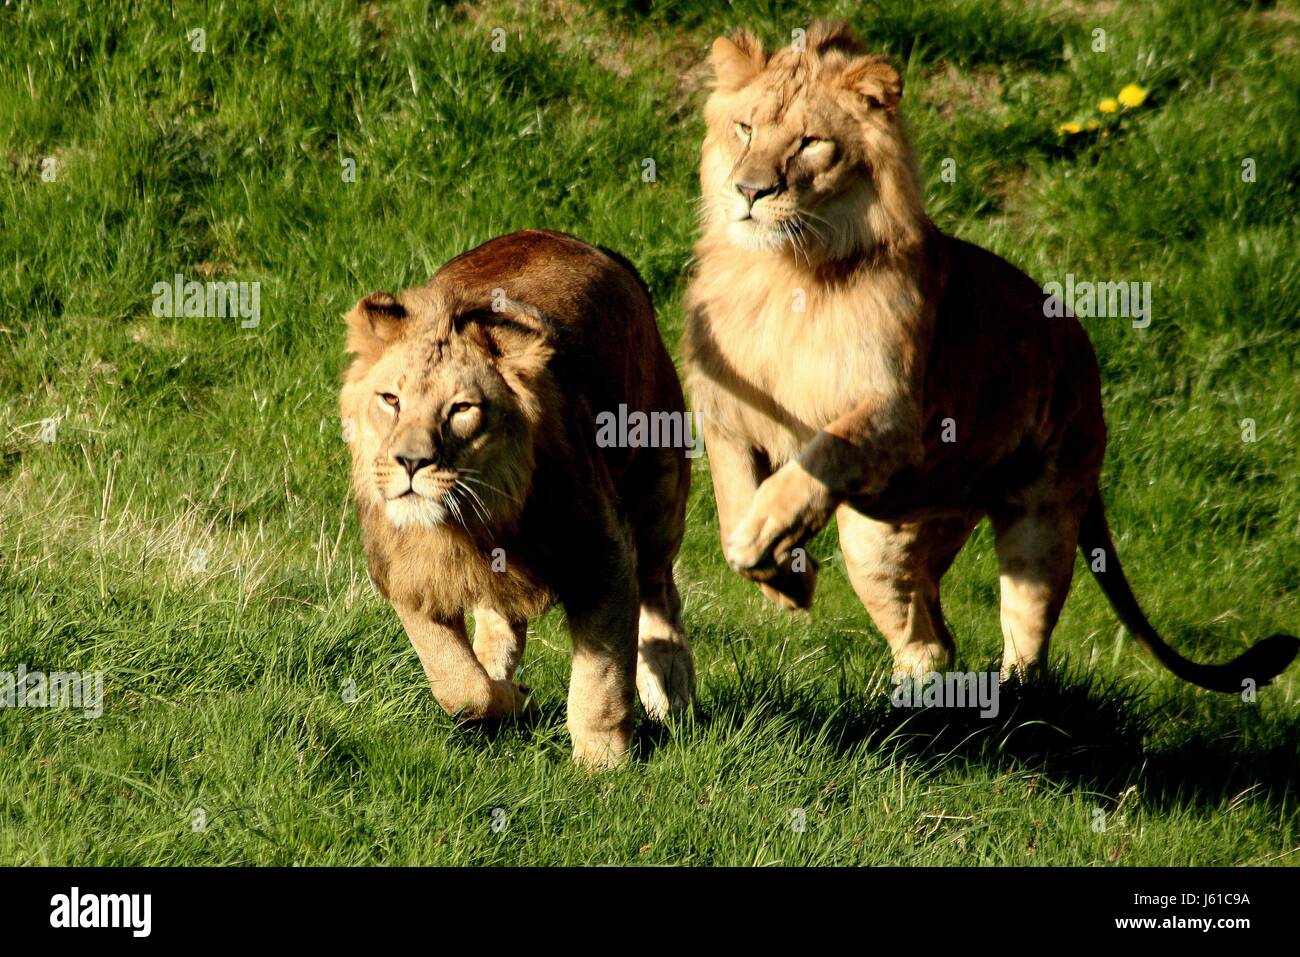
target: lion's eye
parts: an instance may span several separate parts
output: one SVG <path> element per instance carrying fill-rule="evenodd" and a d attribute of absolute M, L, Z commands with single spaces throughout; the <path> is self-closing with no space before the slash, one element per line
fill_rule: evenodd
<path fill-rule="evenodd" d="M 813 136 L 805 136 L 801 141 L 800 146 L 800 150 L 804 150 L 818 145 L 825 142 L 821 137 Z"/>
<path fill-rule="evenodd" d="M 449 409 L 449 415 L 454 416 L 474 409 L 476 405 L 470 402 L 456 402 L 451 405 Z"/>
<path fill-rule="evenodd" d="M 738 136 L 743 140 L 748 141 L 752 134 L 752 128 L 750 125 L 740 122 L 736 122 L 735 127 Z"/>
<path fill-rule="evenodd" d="M 396 411 L 400 407 L 400 399 L 395 394 L 389 393 L 379 393 L 379 396 L 384 403 Z"/>

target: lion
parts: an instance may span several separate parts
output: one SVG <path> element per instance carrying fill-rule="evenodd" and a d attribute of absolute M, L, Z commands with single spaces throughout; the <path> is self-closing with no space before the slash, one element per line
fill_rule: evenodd
<path fill-rule="evenodd" d="M 525 231 L 494 239 L 445 263 L 427 284 L 395 295 L 379 291 L 366 296 L 347 314 L 349 364 L 339 402 L 351 453 L 351 480 L 371 579 L 399 616 L 422 664 L 434 697 L 445 712 L 467 720 L 498 718 L 523 711 L 530 700 L 514 679 L 524 649 L 528 621 L 556 602 L 566 613 L 573 646 L 567 717 L 576 762 L 599 767 L 626 762 L 631 744 L 634 684 L 649 717 L 660 720 L 687 707 L 693 696 L 694 670 L 672 564 L 683 538 L 690 463 L 680 447 L 598 446 L 596 415 L 621 407 L 686 415 L 681 385 L 659 334 L 648 289 L 627 260 L 560 233 Z M 464 618 L 473 610 L 472 645 Z"/>
<path fill-rule="evenodd" d="M 701 414 L 725 557 L 732 568 L 785 608 L 809 607 L 818 567 L 803 545 L 834 517 L 851 584 L 890 647 L 895 675 L 920 676 L 950 667 L 956 650 L 940 604 L 940 581 L 980 519 L 990 517 L 999 562 L 1003 677 L 1040 674 L 1070 584 L 1078 546 L 1119 618 L 1141 646 L 1178 677 L 1209 689 L 1232 693 L 1273 680 L 1296 655 L 1300 640 L 1282 633 L 1265 639 L 1225 665 L 1193 663 L 1165 644 L 1140 609 L 1115 553 L 1098 486 L 1106 441 L 1097 362 L 1090 341 L 1075 317 L 1045 319 L 1043 288 L 992 252 L 943 234 L 926 216 L 914 162 L 899 114 L 903 80 L 884 59 L 865 53 L 847 25 L 817 22 L 805 32 L 803 46 L 768 53 L 747 30 L 716 40 L 709 55 L 715 82 L 704 109 L 707 130 L 701 153 L 702 227 L 687 295 L 682 350 L 691 402 Z"/>

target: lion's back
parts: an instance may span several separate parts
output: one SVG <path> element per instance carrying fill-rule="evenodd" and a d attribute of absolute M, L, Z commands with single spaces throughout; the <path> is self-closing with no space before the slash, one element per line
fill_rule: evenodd
<path fill-rule="evenodd" d="M 562 373 L 581 381 L 560 383 L 565 387 L 581 389 L 595 408 L 616 408 L 620 402 L 634 408 L 679 411 L 685 407 L 673 365 L 658 331 L 649 291 L 631 263 L 622 256 L 562 233 L 545 230 L 525 230 L 495 238 L 450 260 L 439 271 L 436 278 L 450 280 L 463 288 L 488 293 L 499 288 L 508 297 L 529 303 L 546 314 L 557 325 L 555 345 Z"/>

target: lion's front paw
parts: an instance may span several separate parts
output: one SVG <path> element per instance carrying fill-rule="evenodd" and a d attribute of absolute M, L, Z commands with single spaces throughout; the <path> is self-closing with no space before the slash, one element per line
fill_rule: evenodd
<path fill-rule="evenodd" d="M 573 761 L 578 765 L 592 771 L 604 770 L 625 765 L 631 762 L 631 736 L 629 731 L 621 729 L 607 732 L 579 731 L 571 729 L 573 744 Z"/>
<path fill-rule="evenodd" d="M 724 546 L 724 554 L 731 567 L 740 574 L 757 581 L 768 581 L 778 575 L 780 567 L 789 563 L 794 549 L 813 535 L 828 521 L 834 506 L 828 488 L 796 463 L 788 463 L 760 485 L 748 513 L 733 530 Z"/>
<path fill-rule="evenodd" d="M 500 718 L 532 712 L 535 707 L 528 688 L 506 679 L 493 679 L 492 699 L 488 710 L 482 717 L 487 718 Z"/>
<path fill-rule="evenodd" d="M 751 509 L 745 520 L 733 530 L 724 547 L 724 555 L 732 570 L 752 580 L 763 581 L 776 573 L 775 553 L 778 535 L 785 531 L 779 522 Z"/>
<path fill-rule="evenodd" d="M 799 556 L 797 547 L 793 552 L 794 557 L 790 565 L 781 567 L 773 577 L 758 583 L 764 596 L 782 608 L 793 611 L 805 610 L 811 607 L 815 589 L 818 564 L 811 555 Z M 791 567 L 800 563 L 802 557 L 803 568 L 797 572 Z"/>
<path fill-rule="evenodd" d="M 925 680 L 931 674 L 945 672 L 951 665 L 954 657 L 953 649 L 938 641 L 930 642 L 915 642 L 893 651 L 893 675 L 895 680 L 907 678 L 920 682 Z"/>

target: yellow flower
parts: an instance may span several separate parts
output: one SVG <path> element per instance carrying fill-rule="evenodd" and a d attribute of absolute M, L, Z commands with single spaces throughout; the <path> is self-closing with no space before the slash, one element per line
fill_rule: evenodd
<path fill-rule="evenodd" d="M 1118 95 L 1118 102 L 1126 107 L 1137 107 L 1142 105 L 1145 101 L 1149 92 L 1136 84 L 1130 83 L 1121 90 Z"/>
<path fill-rule="evenodd" d="M 1099 122 L 1095 119 L 1089 119 L 1086 124 L 1086 129 L 1090 131 L 1097 130 L 1100 126 Z"/>
<path fill-rule="evenodd" d="M 1063 134 L 1068 134 L 1072 135 L 1081 132 L 1082 128 L 1078 122 L 1072 121 L 1058 125 L 1057 131 L 1058 135 Z"/>
<path fill-rule="evenodd" d="M 1103 113 L 1113 113 L 1118 110 L 1119 104 L 1115 98 L 1105 98 L 1098 105 L 1098 109 Z"/>

